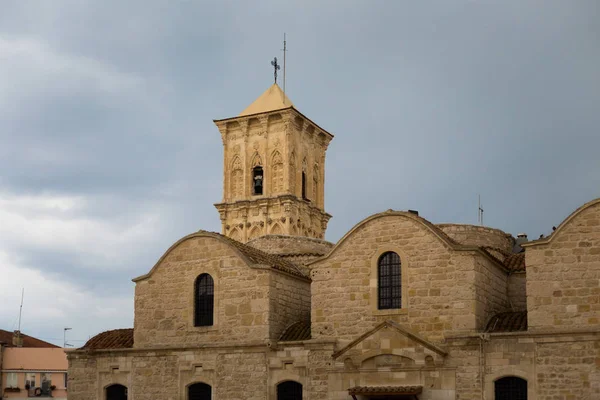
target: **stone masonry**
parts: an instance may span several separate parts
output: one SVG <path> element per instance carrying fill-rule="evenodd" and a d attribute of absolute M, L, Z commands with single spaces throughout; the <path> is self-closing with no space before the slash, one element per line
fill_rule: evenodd
<path fill-rule="evenodd" d="M 69 350 L 68 400 L 107 400 L 107 387 L 127 389 L 127 400 L 188 400 L 194 384 L 210 385 L 212 400 L 281 400 L 278 389 L 291 381 L 302 388 L 297 400 L 341 400 L 378 398 L 391 399 L 411 392 L 420 400 L 512 400 L 502 392 L 503 383 L 524 384 L 522 395 L 529 400 L 600 400 L 600 199 L 593 200 L 573 212 L 549 237 L 518 245 L 512 236 L 494 228 L 457 224 L 435 225 L 412 212 L 387 210 L 360 221 L 335 244 L 323 240 L 329 215 L 324 210 L 324 155 L 332 136 L 300 113 L 275 84 L 237 117 L 215 121 L 224 143 L 224 185 L 222 202 L 216 205 L 222 220 L 222 234 L 198 231 L 175 242 L 145 275 L 135 278 L 135 315 L 132 329 L 101 332 L 80 349 Z M 385 309 L 380 303 L 384 254 L 394 252 L 400 260 L 398 279 L 391 284 L 401 295 L 400 307 Z M 211 276 L 211 323 L 200 326 L 195 322 L 200 290 L 196 284 L 205 273 Z M 257 171 L 262 171 L 262 194 L 252 193 Z"/>

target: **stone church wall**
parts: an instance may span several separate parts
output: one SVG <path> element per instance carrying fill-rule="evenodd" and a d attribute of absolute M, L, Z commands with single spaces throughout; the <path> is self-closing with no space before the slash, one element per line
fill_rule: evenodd
<path fill-rule="evenodd" d="M 271 274 L 270 315 L 270 338 L 274 340 L 278 339 L 286 328 L 292 324 L 301 320 L 310 321 L 310 294 L 310 282 L 286 275 L 278 273 Z"/>
<path fill-rule="evenodd" d="M 531 243 L 526 245 L 527 283 L 527 300 L 529 329 L 536 330 L 552 329 L 600 328 L 600 199 L 584 206 L 571 215 L 553 234 L 549 239 Z"/>
<path fill-rule="evenodd" d="M 135 347 L 162 346 L 175 346 L 192 343 L 213 343 L 217 341 L 234 341 L 265 340 L 269 337 L 268 330 L 268 296 L 271 270 L 251 268 L 226 244 L 214 238 L 208 237 L 193 237 L 180 243 L 162 259 L 150 276 L 137 282 L 135 294 Z M 201 273 L 208 273 L 213 277 L 215 290 L 214 311 L 214 325 L 209 327 L 194 327 L 194 282 Z"/>
<path fill-rule="evenodd" d="M 69 356 L 68 383 L 68 399 L 81 400 L 96 400 L 97 384 L 97 359 L 85 356 L 81 357 L 75 357 Z"/>
<path fill-rule="evenodd" d="M 510 311 L 508 300 L 508 281 L 507 272 L 493 261 L 482 256 L 475 256 L 475 273 L 473 281 L 476 287 L 476 303 L 475 313 L 477 320 L 477 326 L 478 330 L 484 330 L 487 323 L 494 314 L 501 312 Z"/>
<path fill-rule="evenodd" d="M 515 273 L 511 273 L 508 277 L 508 296 L 510 304 L 510 309 L 513 311 L 527 311 L 527 306 L 526 285 L 527 277 L 525 272 L 517 272 Z"/>
<path fill-rule="evenodd" d="M 359 226 L 342 240 L 328 258 L 310 264 L 312 281 L 312 330 L 314 338 L 327 337 L 336 337 L 343 341 L 350 341 L 370 329 L 378 322 L 391 319 L 432 338 L 442 339 L 444 332 L 473 330 L 477 327 L 474 314 L 476 298 L 474 285 L 470 284 L 475 276 L 475 255 L 471 252 L 455 252 L 421 222 L 402 213 L 384 214 Z M 377 260 L 385 251 L 395 251 L 400 255 L 402 264 L 402 310 L 377 310 Z"/>

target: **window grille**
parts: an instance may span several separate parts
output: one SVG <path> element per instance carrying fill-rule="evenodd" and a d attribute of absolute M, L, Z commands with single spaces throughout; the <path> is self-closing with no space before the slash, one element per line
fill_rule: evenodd
<path fill-rule="evenodd" d="M 527 381 L 521 378 L 512 376 L 499 379 L 495 382 L 495 400 L 527 400 Z"/>
<path fill-rule="evenodd" d="M 277 385 L 277 400 L 302 400 L 302 386 L 300 383 L 292 381 L 286 381 Z"/>
<path fill-rule="evenodd" d="M 401 261 L 399 255 L 394 252 L 385 252 L 380 258 L 378 262 L 378 309 L 397 309 L 401 308 Z"/>
<path fill-rule="evenodd" d="M 188 386 L 188 400 L 211 400 L 212 390 L 211 386 L 207 384 L 201 383 L 196 383 Z"/>
<path fill-rule="evenodd" d="M 202 274 L 196 279 L 195 286 L 195 320 L 194 322 L 195 326 L 213 326 L 214 301 L 214 283 L 212 277 L 208 274 Z"/>

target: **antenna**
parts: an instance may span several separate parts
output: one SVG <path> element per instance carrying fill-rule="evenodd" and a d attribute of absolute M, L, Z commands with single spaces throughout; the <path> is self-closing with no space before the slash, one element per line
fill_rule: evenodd
<path fill-rule="evenodd" d="M 66 348 L 67 346 L 72 347 L 72 345 L 68 344 L 67 345 L 66 338 L 66 332 L 67 330 L 71 330 L 73 328 L 65 327 L 64 326 L 63 337 L 63 348 Z"/>
<path fill-rule="evenodd" d="M 286 51 L 287 53 L 286 44 L 286 33 L 284 33 L 284 46 L 283 50 L 284 54 L 283 69 L 283 84 L 284 102 L 285 102 L 286 82 Z"/>
<path fill-rule="evenodd" d="M 22 289 L 22 296 L 21 300 L 19 316 L 18 326 L 18 330 L 20 333 L 21 327 L 21 320 L 23 304 L 24 292 L 24 286 Z"/>
<path fill-rule="evenodd" d="M 478 223 L 481 225 L 483 225 L 483 217 L 484 209 L 482 208 L 481 201 L 481 197 L 482 196 L 478 195 Z"/>

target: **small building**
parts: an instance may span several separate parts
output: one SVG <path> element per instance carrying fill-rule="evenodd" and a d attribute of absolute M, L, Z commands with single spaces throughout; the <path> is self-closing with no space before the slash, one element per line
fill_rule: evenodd
<path fill-rule="evenodd" d="M 68 364 L 66 354 L 63 348 L 33 337 L 24 334 L 18 331 L 11 332 L 0 329 L 0 399 L 24 399 L 42 397 L 51 397 L 55 399 L 67 400 L 67 370 Z"/>

